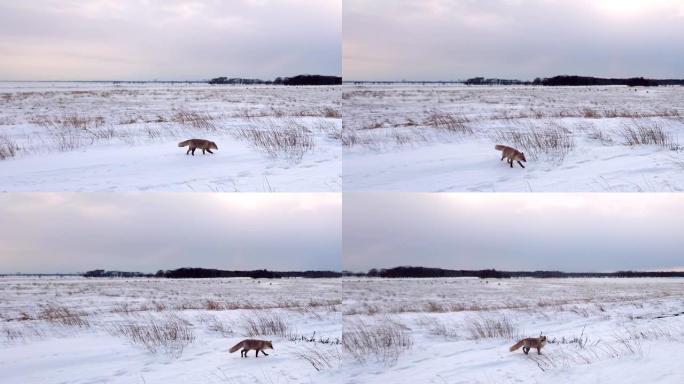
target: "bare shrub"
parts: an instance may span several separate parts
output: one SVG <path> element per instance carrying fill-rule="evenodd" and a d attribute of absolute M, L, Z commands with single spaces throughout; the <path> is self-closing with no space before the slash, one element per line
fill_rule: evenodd
<path fill-rule="evenodd" d="M 282 337 L 287 337 L 290 332 L 290 326 L 277 312 L 271 311 L 252 311 L 251 313 L 242 317 L 244 334 L 247 336 L 268 336 L 272 335 Z"/>
<path fill-rule="evenodd" d="M 213 121 L 212 116 L 207 113 L 202 112 L 186 111 L 181 110 L 176 112 L 172 117 L 171 120 L 172 121 L 193 129 L 203 130 L 210 131 L 216 131 L 216 127 Z"/>
<path fill-rule="evenodd" d="M 203 314 L 198 317 L 199 323 L 206 325 L 208 330 L 219 334 L 222 336 L 230 336 L 234 334 L 233 328 L 228 324 L 224 322 L 219 319 L 214 315 Z"/>
<path fill-rule="evenodd" d="M 456 338 L 458 334 L 456 326 L 453 324 L 449 324 L 437 318 L 429 316 L 425 316 L 418 320 L 418 324 L 426 328 L 429 334 L 446 338 Z"/>
<path fill-rule="evenodd" d="M 553 159 L 562 161 L 566 155 L 575 148 L 575 142 L 571 131 L 555 123 L 550 123 L 544 127 L 536 127 L 532 126 L 525 130 L 514 129 L 510 130 L 499 130 L 495 131 L 495 139 L 502 144 L 511 146 L 523 151 L 530 159 L 537 159 L 543 154 Z"/>
<path fill-rule="evenodd" d="M 591 140 L 599 141 L 602 145 L 610 145 L 614 143 L 614 141 L 612 137 L 603 130 L 599 128 L 594 127 L 589 133 L 588 136 Z"/>
<path fill-rule="evenodd" d="M 519 337 L 517 329 L 507 316 L 493 317 L 477 316 L 466 319 L 465 323 L 465 327 L 473 339 L 499 338 L 512 339 Z"/>
<path fill-rule="evenodd" d="M 327 118 L 341 118 L 342 116 L 341 112 L 339 110 L 329 107 L 325 107 L 322 111 L 321 115 Z"/>
<path fill-rule="evenodd" d="M 359 319 L 345 320 L 342 340 L 345 351 L 356 361 L 360 363 L 366 363 L 370 357 L 378 362 L 389 364 L 394 363 L 403 352 L 409 350 L 412 346 L 413 342 L 408 327 L 396 320 L 391 318 L 386 318 L 376 322 L 369 322 Z"/>
<path fill-rule="evenodd" d="M 234 137 L 248 141 L 252 147 L 262 151 L 272 158 L 277 159 L 283 159 L 295 163 L 300 162 L 305 154 L 314 148 L 313 134 L 309 129 L 299 124 L 293 120 L 288 120 L 284 126 L 273 124 L 252 124 L 246 127 L 240 128 L 233 132 Z"/>
<path fill-rule="evenodd" d="M 469 124 L 470 120 L 464 117 L 446 113 L 437 112 L 433 112 L 425 119 L 425 124 L 443 130 L 454 133 L 465 134 L 473 134 L 473 129 Z"/>
<path fill-rule="evenodd" d="M 0 135 L 0 160 L 4 160 L 11 157 L 14 157 L 19 149 L 19 147 L 14 140 L 13 140 L 8 136 L 4 135 Z"/>
<path fill-rule="evenodd" d="M 337 346 L 330 350 L 322 350 L 317 347 L 306 346 L 303 351 L 297 353 L 297 357 L 310 363 L 315 370 L 318 371 L 329 369 L 336 369 L 341 366 L 342 354 Z"/>
<path fill-rule="evenodd" d="M 656 122 L 641 122 L 634 120 L 628 124 L 624 124 L 618 132 L 622 138 L 625 145 L 633 146 L 638 145 L 655 145 L 674 150 L 678 147 L 674 142 L 672 136 L 663 129 L 663 127 Z"/>
<path fill-rule="evenodd" d="M 72 326 L 82 328 L 86 328 L 90 326 L 89 322 L 85 317 L 85 315 L 73 309 L 67 308 L 69 307 L 53 304 L 47 304 L 41 306 L 40 310 L 37 317 L 42 320 L 44 320 L 63 326 Z"/>
<path fill-rule="evenodd" d="M 195 338 L 192 328 L 188 321 L 175 315 L 168 315 L 161 318 L 150 316 L 134 322 L 124 323 L 115 325 L 108 330 L 111 335 L 128 338 L 133 344 L 142 346 L 152 353 L 163 353 L 177 357 L 181 356 L 185 347 L 193 342 Z"/>
<path fill-rule="evenodd" d="M 57 144 L 57 149 L 62 152 L 71 151 L 93 143 L 93 139 L 87 137 L 81 132 L 76 130 L 70 129 L 64 130 L 56 130 L 52 133 L 55 140 Z"/>

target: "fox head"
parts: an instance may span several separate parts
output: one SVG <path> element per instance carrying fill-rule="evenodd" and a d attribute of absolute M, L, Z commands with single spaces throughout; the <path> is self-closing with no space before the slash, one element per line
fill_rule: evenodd
<path fill-rule="evenodd" d="M 547 338 L 547 336 L 540 336 L 539 340 L 541 341 L 539 342 L 546 342 Z"/>
<path fill-rule="evenodd" d="M 524 162 L 526 162 L 526 160 L 525 156 L 523 152 L 520 152 L 520 160 Z"/>
<path fill-rule="evenodd" d="M 210 142 L 210 149 L 214 149 L 218 150 L 218 148 L 215 142 Z"/>
<path fill-rule="evenodd" d="M 268 342 L 267 340 L 265 344 L 268 349 L 274 349 L 272 345 L 272 341 L 269 340 Z"/>

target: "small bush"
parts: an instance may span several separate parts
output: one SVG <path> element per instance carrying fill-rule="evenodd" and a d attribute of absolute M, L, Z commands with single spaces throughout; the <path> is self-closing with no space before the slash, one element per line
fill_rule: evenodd
<path fill-rule="evenodd" d="M 290 332 L 290 328 L 288 324 L 277 312 L 269 311 L 254 311 L 242 317 L 244 332 L 246 336 L 268 336 L 272 335 L 282 337 L 287 337 Z"/>
<path fill-rule="evenodd" d="M 19 147 L 9 136 L 0 135 L 0 160 L 4 160 L 11 157 L 14 157 L 19 149 Z"/>
<path fill-rule="evenodd" d="M 185 320 L 174 315 L 168 315 L 162 318 L 158 318 L 150 316 L 140 321 L 115 325 L 109 330 L 110 334 L 127 338 L 134 344 L 142 346 L 152 353 L 158 353 L 162 352 L 174 356 L 179 357 L 186 346 L 194 342 L 195 338 L 193 331 L 189 323 Z"/>
<path fill-rule="evenodd" d="M 677 149 L 677 145 L 673 141 L 672 136 L 665 131 L 657 122 L 643 122 L 633 121 L 629 124 L 624 124 L 619 132 L 620 135 L 623 139 L 623 143 L 630 146 L 641 145 L 655 145 L 674 150 Z"/>
<path fill-rule="evenodd" d="M 247 127 L 241 128 L 234 131 L 234 136 L 238 139 L 246 140 L 255 148 L 264 152 L 273 159 L 284 159 L 290 162 L 296 163 L 300 162 L 305 154 L 314 148 L 313 134 L 309 129 L 299 124 L 292 120 L 289 120 L 284 127 L 272 124 L 261 124 L 257 125 L 253 124 Z"/>
<path fill-rule="evenodd" d="M 360 363 L 364 363 L 370 358 L 382 363 L 389 364 L 394 363 L 403 352 L 410 349 L 413 343 L 408 327 L 397 321 L 391 318 L 387 318 L 379 322 L 367 322 L 359 319 L 355 320 L 345 320 L 342 341 L 345 351 L 356 361 Z"/>
<path fill-rule="evenodd" d="M 473 130 L 469 123 L 470 122 L 467 118 L 451 114 L 436 112 L 434 112 L 429 115 L 425 121 L 425 124 L 443 130 L 454 133 L 465 134 L 473 134 Z"/>
<path fill-rule="evenodd" d="M 563 161 L 565 156 L 575 148 L 575 142 L 572 133 L 567 129 L 555 123 L 550 123 L 544 127 L 536 127 L 532 126 L 525 130 L 499 130 L 495 132 L 495 139 L 498 143 L 514 147 L 524 152 L 528 159 L 537 159 L 543 154 L 551 158 Z"/>
<path fill-rule="evenodd" d="M 518 337 L 518 333 L 516 328 L 508 318 L 504 316 L 498 317 L 486 317 L 483 316 L 466 319 L 465 327 L 468 331 L 473 339 L 499 338 L 514 339 Z"/>
<path fill-rule="evenodd" d="M 67 307 L 53 304 L 42 305 L 38 315 L 39 319 L 55 323 L 62 326 L 70 326 L 82 328 L 89 327 L 90 324 L 83 314 Z"/>

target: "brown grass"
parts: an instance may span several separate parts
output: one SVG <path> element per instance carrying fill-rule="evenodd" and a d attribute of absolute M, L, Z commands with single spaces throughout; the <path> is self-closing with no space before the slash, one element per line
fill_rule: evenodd
<path fill-rule="evenodd" d="M 642 145 L 655 145 L 672 150 L 676 150 L 678 146 L 674 141 L 672 135 L 666 132 L 661 125 L 656 122 L 642 122 L 634 120 L 630 123 L 623 124 L 622 128 L 618 132 L 623 140 L 623 144 L 631 146 Z"/>
<path fill-rule="evenodd" d="M 254 311 L 249 314 L 242 317 L 244 334 L 247 336 L 268 336 L 272 335 L 282 337 L 287 337 L 290 332 L 290 325 L 277 312 L 271 311 Z"/>
<path fill-rule="evenodd" d="M 118 324 L 112 327 L 108 330 L 110 334 L 127 338 L 135 345 L 140 345 L 152 353 L 165 353 L 174 356 L 179 357 L 186 346 L 194 342 L 195 338 L 192 328 L 189 322 L 175 315 L 169 315 L 160 318 L 149 316 L 141 320 L 137 320 L 133 322 Z"/>
<path fill-rule="evenodd" d="M 351 358 L 360 363 L 365 363 L 370 359 L 383 363 L 390 364 L 394 363 L 402 353 L 408 350 L 412 347 L 413 343 L 409 328 L 397 320 L 388 317 L 376 322 L 369 322 L 359 319 L 353 319 L 345 320 L 342 340 L 344 348 Z"/>
<path fill-rule="evenodd" d="M 307 152 L 313 150 L 314 146 L 313 134 L 309 129 L 293 120 L 287 120 L 284 126 L 272 124 L 253 124 L 236 130 L 232 133 L 237 139 L 246 140 L 252 147 L 265 153 L 270 157 L 274 159 L 282 159 L 292 163 L 299 163 Z"/>
<path fill-rule="evenodd" d="M 562 161 L 566 155 L 575 148 L 575 142 L 571 131 L 560 125 L 552 122 L 543 127 L 531 126 L 524 130 L 516 129 L 506 130 L 500 129 L 495 132 L 495 140 L 499 143 L 513 147 L 524 152 L 528 159 L 537 159 L 543 154 L 551 158 Z"/>

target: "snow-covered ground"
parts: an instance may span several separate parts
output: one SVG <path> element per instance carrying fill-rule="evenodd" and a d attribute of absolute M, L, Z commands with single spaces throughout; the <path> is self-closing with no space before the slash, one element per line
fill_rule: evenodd
<path fill-rule="evenodd" d="M 342 124 L 340 112 L 341 87 L 229 86 L 212 86 L 205 84 L 162 84 L 158 83 L 126 84 L 104 83 L 24 83 L 0 82 L 0 191 L 218 191 L 222 192 L 283 191 L 331 192 L 341 190 L 341 149 L 339 140 Z M 202 138 L 215 141 L 220 149 L 213 155 L 185 156 L 186 148 L 178 148 L 177 143 L 190 138 Z"/>
<path fill-rule="evenodd" d="M 388 383 L 408 381 L 419 383 L 541 383 L 549 382 L 572 383 L 684 383 L 684 368 L 680 361 L 684 351 L 684 281 L 680 279 L 534 279 L 484 280 L 463 278 L 455 279 L 348 279 L 344 282 L 344 335 L 345 345 L 344 376 L 347 383 Z M 522 337 L 538 337 L 542 332 L 550 341 L 539 357 L 534 349 L 527 356 L 520 350 L 510 352 L 509 347 Z M 363 340 L 372 340 L 369 346 Z"/>
<path fill-rule="evenodd" d="M 0 382 L 4 384 L 89 383 L 320 383 L 328 372 L 340 368 L 342 349 L 340 344 L 342 328 L 339 293 L 339 280 L 305 279 L 263 280 L 239 279 L 174 280 L 158 279 L 7 278 L 0 278 Z M 273 340 L 274 350 L 266 351 L 270 356 L 255 358 L 253 350 L 245 360 L 236 352 L 230 355 L 227 349 L 246 337 Z"/>
<path fill-rule="evenodd" d="M 398 191 L 421 192 L 465 191 L 684 191 L 684 87 L 633 88 L 616 86 L 606 87 L 571 87 L 416 85 L 349 85 L 343 87 L 343 191 Z M 524 170 L 516 164 L 512 170 L 500 159 L 501 153 L 494 150 L 495 143 L 513 146 L 525 152 L 528 161 Z"/>

